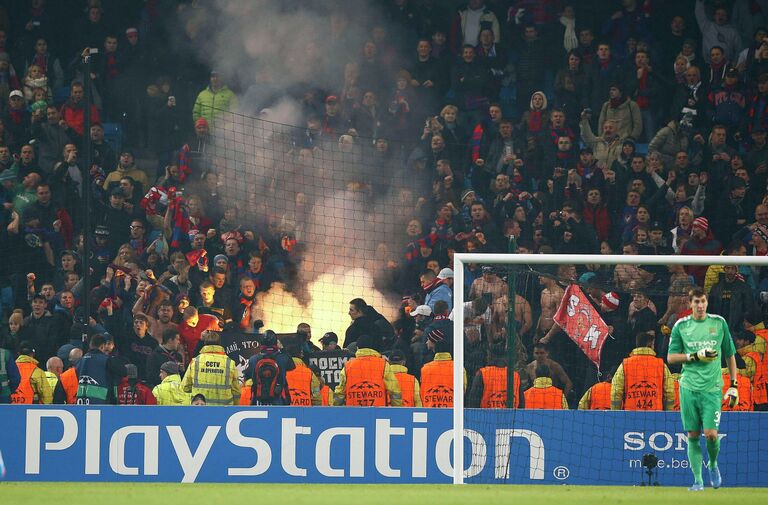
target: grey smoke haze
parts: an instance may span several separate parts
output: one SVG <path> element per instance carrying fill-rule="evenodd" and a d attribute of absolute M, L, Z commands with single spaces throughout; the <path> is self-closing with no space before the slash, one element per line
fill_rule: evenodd
<path fill-rule="evenodd" d="M 309 85 L 326 90 L 338 90 L 342 81 L 344 63 L 358 59 L 363 41 L 368 37 L 368 21 L 378 15 L 368 1 L 349 2 L 345 13 L 335 12 L 343 2 L 328 0 L 309 2 L 286 2 L 269 0 L 239 1 L 217 0 L 213 6 L 216 28 L 212 37 L 200 49 L 201 55 L 224 75 L 240 83 L 242 89 L 242 108 L 245 113 L 259 111 L 275 94 L 287 92 Z"/>
<path fill-rule="evenodd" d="M 284 2 L 267 1 L 235 2 L 221 0 L 214 3 L 217 29 L 198 51 L 227 81 L 240 83 L 240 113 L 227 115 L 218 120 L 214 133 L 217 168 L 223 179 L 223 205 L 236 205 L 245 223 L 265 228 L 268 222 L 276 222 L 283 231 L 293 233 L 304 247 L 295 295 L 305 305 L 311 302 L 309 293 L 302 289 L 324 273 L 361 267 L 373 273 L 384 266 L 387 259 L 401 257 L 404 216 L 398 215 L 400 190 L 414 188 L 416 181 L 404 172 L 386 174 L 377 172 L 364 145 L 371 139 L 357 139 L 356 145 L 346 149 L 338 148 L 335 139 L 326 140 L 322 150 L 301 150 L 300 145 L 305 127 L 300 103 L 289 96 L 301 98 L 296 90 L 311 88 L 338 93 L 342 87 L 345 63 L 357 60 L 375 12 L 368 2 L 353 2 L 345 15 L 332 13 L 326 8 L 339 2 L 309 2 L 311 9 L 289 9 Z M 369 184 L 374 178 L 378 181 L 375 195 Z M 391 316 L 394 310 L 391 305 L 386 311 Z"/>

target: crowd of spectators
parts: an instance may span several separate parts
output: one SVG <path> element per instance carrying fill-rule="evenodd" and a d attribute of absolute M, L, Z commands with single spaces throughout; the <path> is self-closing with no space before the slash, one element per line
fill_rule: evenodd
<path fill-rule="evenodd" d="M 470 0 L 467 5 L 431 0 L 376 1 L 381 15 L 362 21 L 343 8 L 325 14 L 334 28 L 355 21 L 369 23 L 369 36 L 339 70 L 335 85 L 308 84 L 284 92 L 299 100 L 304 116 L 285 153 L 306 168 L 332 151 L 360 165 L 355 188 L 374 193 L 391 189 L 381 180 L 396 172 L 429 183 L 397 192 L 400 251 L 370 250 L 382 262 L 373 273 L 379 288 L 404 297 L 398 315 L 390 322 L 365 302 L 349 306 L 353 321 L 343 346 L 374 332 L 381 352 L 398 349 L 412 374 L 433 358 L 426 336 L 437 326 L 451 338 L 452 288 L 465 291 L 465 360 L 470 380 L 486 363 L 498 361 L 498 343 L 506 339 L 509 296 L 505 269 L 467 265 L 462 286 L 453 286 L 452 257 L 455 252 L 506 252 L 514 235 L 518 252 L 566 254 L 768 255 L 768 27 L 768 4 L 758 1 L 646 1 Z M 191 42 L 202 26 L 218 30 L 207 7 L 196 2 L 52 2 L 33 0 L 0 8 L 0 97 L 0 284 L 3 348 L 33 353 L 42 368 L 56 356 L 67 365 L 71 351 L 98 333 L 114 337 L 114 353 L 134 365 L 137 380 L 158 385 L 165 358 L 177 355 L 182 368 L 197 353 L 201 332 L 226 327 L 257 333 L 257 295 L 278 281 L 295 288 L 302 249 L 301 214 L 314 203 L 311 187 L 296 193 L 291 216 L 248 216 L 249 202 L 221 201 L 222 174 L 210 148 L 225 111 L 242 111 L 238 94 L 251 85 L 221 72 L 180 43 L 171 50 L 167 41 L 174 37 Z M 664 358 L 670 327 L 686 312 L 686 289 L 698 284 L 710 292 L 710 311 L 725 316 L 734 333 L 762 329 L 762 291 L 768 291 L 768 270 L 746 267 L 563 266 L 518 276 L 514 303 L 515 325 L 521 344 L 517 366 L 527 385 L 544 363 L 572 406 L 598 378 L 595 369 L 552 320 L 567 284 L 580 283 L 613 333 L 603 355 L 604 372 L 616 367 L 633 348 L 638 334 L 655 333 L 655 352 Z M 85 191 L 93 195 L 92 229 L 84 231 L 81 209 Z M 85 48 L 98 48 L 87 76 L 80 65 Z M 82 167 L 84 135 L 90 138 L 92 166 Z M 83 79 L 90 79 L 94 98 L 85 104 Z M 91 268 L 93 285 L 83 286 L 82 272 Z M 84 109 L 89 106 L 92 126 L 84 131 Z M 83 298 L 90 297 L 92 313 L 83 314 Z M 84 240 L 90 241 L 91 258 L 82 257 Z M 119 139 L 109 137 L 116 124 L 121 132 Z"/>

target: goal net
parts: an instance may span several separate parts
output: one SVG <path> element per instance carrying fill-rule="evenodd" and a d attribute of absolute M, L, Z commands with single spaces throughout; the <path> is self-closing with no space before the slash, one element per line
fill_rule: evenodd
<path fill-rule="evenodd" d="M 627 248 L 624 255 L 456 254 L 454 258 L 454 442 L 454 483 L 526 483 L 691 485 L 691 473 L 686 455 L 687 441 L 679 413 L 679 366 L 665 363 L 672 329 L 676 321 L 689 315 L 688 291 L 697 285 L 708 292 L 709 314 L 719 314 L 726 320 L 738 351 L 736 359 L 742 385 L 741 400 L 734 410 L 755 410 L 755 400 L 765 402 L 764 389 L 747 351 L 764 352 L 763 328 L 766 258 L 744 256 L 744 247 L 728 248 L 728 256 L 637 255 L 637 247 Z M 760 472 L 768 467 L 758 448 L 765 443 L 758 429 L 766 414 L 731 412 L 724 408 L 720 421 L 721 450 L 719 460 L 730 485 L 768 485 Z M 461 386 L 464 370 L 469 378 L 465 393 Z M 747 468 L 737 462 L 755 461 Z"/>

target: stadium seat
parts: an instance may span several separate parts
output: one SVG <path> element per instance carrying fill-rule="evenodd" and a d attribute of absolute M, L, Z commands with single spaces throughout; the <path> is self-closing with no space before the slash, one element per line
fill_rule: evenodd
<path fill-rule="evenodd" d="M 118 123 L 103 123 L 102 126 L 104 130 L 104 138 L 113 148 L 115 152 L 119 154 L 122 147 L 123 135 L 123 131 L 122 126 Z"/>

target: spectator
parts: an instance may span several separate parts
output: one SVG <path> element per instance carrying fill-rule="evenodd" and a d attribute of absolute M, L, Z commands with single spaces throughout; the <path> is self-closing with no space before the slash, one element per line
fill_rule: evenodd
<path fill-rule="evenodd" d="M 73 82 L 70 88 L 70 96 L 61 109 L 61 115 L 63 120 L 77 138 L 78 144 L 84 134 L 84 109 L 85 105 L 83 104 L 84 90 L 81 82 Z M 99 113 L 95 105 L 89 103 L 90 109 L 90 115 L 91 123 L 100 123 L 101 121 Z"/>
<path fill-rule="evenodd" d="M 697 0 L 695 7 L 695 16 L 703 37 L 702 53 L 706 59 L 710 54 L 711 48 L 715 46 L 722 46 L 727 60 L 735 60 L 742 47 L 741 37 L 736 29 L 729 22 L 728 10 L 722 5 L 715 7 L 711 21 L 707 14 L 703 0 Z"/>
<path fill-rule="evenodd" d="M 621 150 L 623 138 L 620 137 L 617 127 L 616 122 L 612 120 L 605 121 L 602 126 L 602 135 L 598 137 L 593 134 L 592 129 L 589 123 L 589 114 L 582 113 L 582 118 L 580 124 L 581 137 L 585 144 L 594 151 L 594 155 L 598 162 L 609 167 L 618 157 Z"/>
<path fill-rule="evenodd" d="M 456 54 L 460 52 L 460 48 L 464 45 L 470 45 L 474 46 L 477 43 L 481 29 L 487 27 L 491 29 L 494 35 L 494 42 L 500 42 L 500 26 L 497 18 L 493 11 L 486 6 L 484 0 L 469 0 L 465 7 L 459 10 L 450 28 L 450 42 L 453 53 Z"/>
<path fill-rule="evenodd" d="M 598 125 L 598 127 L 601 131 L 606 121 L 612 120 L 616 123 L 617 131 L 620 137 L 624 138 L 629 137 L 633 139 L 639 139 L 643 130 L 643 117 L 637 103 L 623 94 L 622 84 L 612 84 L 609 89 L 609 100 L 602 105 Z"/>
<path fill-rule="evenodd" d="M 746 314 L 755 309 L 754 294 L 739 272 L 738 266 L 732 265 L 727 265 L 723 267 L 724 272 L 719 275 L 719 280 L 712 288 L 709 294 L 710 305 L 708 310 L 723 317 L 728 323 L 733 332 L 743 328 L 743 322 Z"/>
<path fill-rule="evenodd" d="M 151 390 L 139 379 L 136 365 L 130 364 L 125 365 L 127 373 L 121 380 L 117 386 L 117 393 L 118 405 L 156 405 L 157 401 Z"/>
<path fill-rule="evenodd" d="M 215 125 L 215 119 L 223 113 L 235 111 L 238 109 L 238 100 L 234 93 L 226 85 L 221 82 L 221 77 L 218 71 L 215 70 L 210 72 L 209 86 L 199 93 L 195 101 L 192 116 L 192 120 L 195 122 L 202 118 L 206 120 L 208 125 Z"/>
<path fill-rule="evenodd" d="M 185 361 L 182 355 L 179 351 L 183 349 L 179 333 L 173 329 L 169 329 L 161 333 L 162 341 L 152 351 L 146 360 L 146 382 L 148 386 L 153 387 L 159 385 L 163 379 L 160 374 L 163 365 L 169 362 L 177 363 L 177 370 L 175 374 L 179 373 L 178 368 L 183 366 Z M 169 373 L 169 375 L 174 375 L 174 373 Z M 180 377 L 178 381 L 180 384 Z"/>
<path fill-rule="evenodd" d="M 383 344 L 394 335 L 394 330 L 389 322 L 371 306 L 366 303 L 363 299 L 355 298 L 349 302 L 349 315 L 353 322 L 346 331 L 343 348 L 348 348 L 351 344 L 356 343 L 360 336 L 367 335 L 370 337 L 369 344 L 372 345 L 371 349 L 382 349 Z"/>
<path fill-rule="evenodd" d="M 552 381 L 549 368 L 543 364 L 537 366 L 535 370 L 536 376 L 533 386 L 524 392 L 524 401 L 527 409 L 568 409 L 568 403 L 562 390 L 552 385 Z"/>
<path fill-rule="evenodd" d="M 292 358 L 281 350 L 274 332 L 268 330 L 261 339 L 261 344 L 257 353 L 250 358 L 245 372 L 246 384 L 250 384 L 251 405 L 290 405 L 292 401 L 287 377 L 288 373 L 296 368 L 296 363 Z M 315 382 L 310 379 L 310 385 Z"/>

